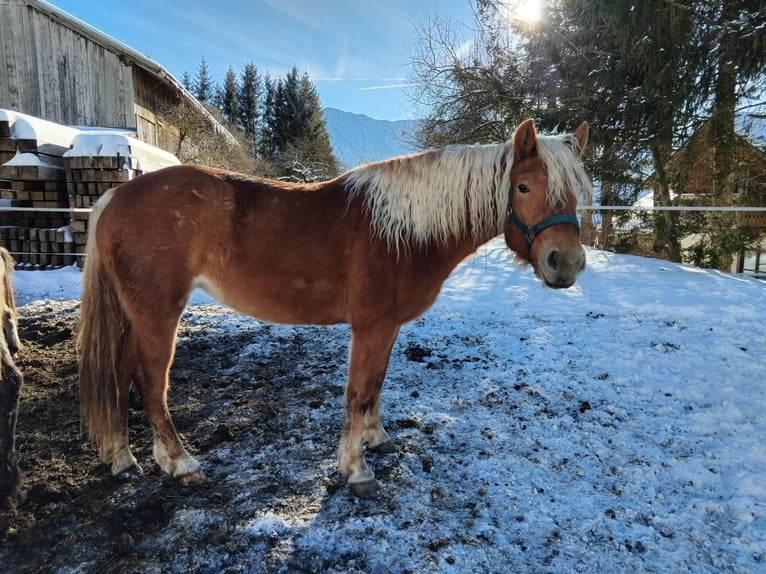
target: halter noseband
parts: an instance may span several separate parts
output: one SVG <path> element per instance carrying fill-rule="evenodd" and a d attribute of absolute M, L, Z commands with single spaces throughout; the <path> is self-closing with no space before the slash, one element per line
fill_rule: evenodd
<path fill-rule="evenodd" d="M 578 234 L 580 233 L 580 226 L 576 217 L 571 215 L 563 214 L 557 214 L 545 218 L 536 224 L 530 227 L 523 223 L 513 212 L 512 206 L 514 190 L 512 184 L 509 191 L 507 226 L 513 225 L 521 231 L 524 237 L 530 261 L 532 244 L 537 235 L 544 230 L 552 226 L 560 224 L 570 224 L 574 226 Z"/>

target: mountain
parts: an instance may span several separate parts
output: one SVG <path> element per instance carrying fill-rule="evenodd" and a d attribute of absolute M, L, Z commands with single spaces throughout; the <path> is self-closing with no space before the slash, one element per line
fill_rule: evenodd
<path fill-rule="evenodd" d="M 351 168 L 364 163 L 382 160 L 411 153 L 418 150 L 406 141 L 417 125 L 417 120 L 401 120 L 395 121 L 377 120 L 365 115 L 347 112 L 327 107 L 323 111 L 334 154 L 343 168 Z"/>

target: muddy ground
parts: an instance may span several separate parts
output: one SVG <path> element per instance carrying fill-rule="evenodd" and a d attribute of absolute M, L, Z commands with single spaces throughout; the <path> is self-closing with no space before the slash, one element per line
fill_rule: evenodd
<path fill-rule="evenodd" d="M 364 559 L 352 552 L 327 553 L 323 541 L 300 550 L 292 547 L 296 532 L 284 529 L 284 524 L 304 525 L 321 509 L 330 523 L 356 517 L 385 516 L 395 504 L 385 489 L 375 501 L 361 501 L 353 498 L 335 466 L 336 447 L 340 429 L 348 347 L 343 333 L 326 339 L 317 328 L 296 328 L 286 331 L 242 317 L 243 329 L 230 329 L 231 313 L 211 305 L 185 315 L 180 328 L 169 401 L 174 420 L 190 452 L 202 461 L 208 480 L 201 486 L 185 487 L 164 476 L 152 459 L 150 430 L 133 389 L 130 416 L 130 442 L 145 474 L 128 481 L 113 478 L 79 430 L 75 339 L 79 304 L 46 301 L 20 307 L 19 329 L 23 347 L 15 359 L 24 376 L 17 434 L 17 448 L 24 477 L 25 501 L 16 510 L 0 513 L 0 562 L 5 572 L 369 572 Z M 430 471 L 431 456 L 405 444 L 398 455 L 368 456 L 379 480 L 391 485 L 402 484 L 397 460 L 406 452 Z M 400 360 L 421 363 L 432 354 L 430 349 L 409 344 Z M 420 422 L 406 417 L 386 423 L 392 433 L 417 428 Z M 421 544 L 425 556 L 443 549 L 447 542 L 437 535 Z M 279 516 L 277 526 L 262 526 L 254 516 Z M 405 522 L 400 529 L 418 528 Z"/>
<path fill-rule="evenodd" d="M 107 466 L 99 462 L 95 451 L 79 432 L 75 336 L 78 308 L 76 303 L 49 303 L 40 307 L 22 307 L 19 326 L 23 347 L 15 360 L 24 377 L 16 444 L 25 480 L 25 501 L 17 510 L 0 514 L 0 563 L 5 563 L 4 572 L 142 572 L 163 561 L 170 565 L 162 570 L 177 571 L 166 549 L 150 544 L 153 537 L 161 535 L 169 519 L 183 510 L 225 505 L 240 493 L 236 484 L 227 484 L 206 466 L 210 480 L 200 487 L 183 487 L 162 474 L 151 460 L 151 434 L 141 411 L 137 396 L 133 396 L 130 419 L 131 444 L 146 473 L 130 483 L 110 477 Z M 204 460 L 212 447 L 227 443 L 247 456 L 259 447 L 258 442 L 301 442 L 300 433 L 294 435 L 283 415 L 293 400 L 317 410 L 330 398 L 340 414 L 342 386 L 320 389 L 306 384 L 306 376 L 289 366 L 291 355 L 298 353 L 305 360 L 302 340 L 280 341 L 281 352 L 271 361 L 260 361 L 258 377 L 252 380 L 224 373 L 237 361 L 226 348 L 245 346 L 256 333 L 224 334 L 214 347 L 206 337 L 188 337 L 195 328 L 181 325 L 175 365 L 171 398 L 173 416 L 192 453 Z M 317 489 L 316 481 L 305 484 L 286 474 L 262 481 L 262 490 L 251 494 L 266 507 L 279 507 L 282 513 L 304 491 Z M 207 544 L 219 547 L 227 545 L 227 527 L 224 523 L 178 543 L 183 544 Z M 344 350 L 336 357 L 323 355 L 307 368 L 343 376 L 346 355 Z M 329 470 L 321 485 L 329 495 L 348 497 L 343 479 Z M 334 457 L 336 431 L 319 428 L 314 430 L 327 437 L 320 458 Z M 262 544 L 266 569 L 274 534 L 265 533 L 260 542 L 255 535 L 249 544 Z M 296 571 L 313 571 L 318 563 L 313 559 L 281 566 Z M 264 468 L 258 461 L 249 460 L 253 473 L 267 476 L 288 470 Z M 234 505 L 227 516 L 233 524 L 242 518 Z M 309 510 L 301 504 L 293 510 L 296 517 Z M 281 385 L 265 385 L 263 381 L 280 379 Z M 216 571 L 201 564 L 193 568 L 199 571 Z M 230 552 L 238 552 L 234 543 Z"/>

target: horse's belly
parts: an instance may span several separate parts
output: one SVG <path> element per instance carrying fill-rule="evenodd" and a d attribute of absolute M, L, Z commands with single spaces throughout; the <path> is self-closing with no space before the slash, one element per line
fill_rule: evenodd
<path fill-rule="evenodd" d="M 346 312 L 337 286 L 298 279 L 278 285 L 272 284 L 255 284 L 239 285 L 235 282 L 220 284 L 211 281 L 204 277 L 198 277 L 194 286 L 201 288 L 216 300 L 242 313 L 270 322 L 288 324 L 331 324 L 347 322 Z"/>

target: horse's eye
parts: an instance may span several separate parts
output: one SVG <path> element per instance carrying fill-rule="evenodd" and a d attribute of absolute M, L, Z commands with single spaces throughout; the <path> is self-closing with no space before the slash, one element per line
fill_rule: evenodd
<path fill-rule="evenodd" d="M 518 185 L 518 189 L 521 194 L 525 194 L 529 192 L 529 188 L 524 184 L 523 183 Z"/>

